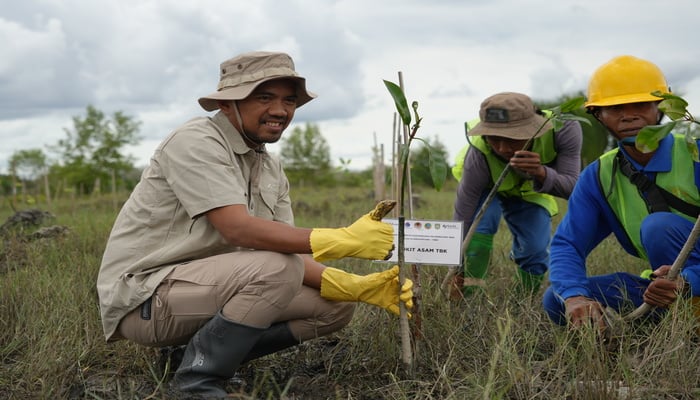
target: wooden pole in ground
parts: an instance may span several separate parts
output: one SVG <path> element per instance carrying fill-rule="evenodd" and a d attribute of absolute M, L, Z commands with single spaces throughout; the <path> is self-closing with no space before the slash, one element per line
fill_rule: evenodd
<path fill-rule="evenodd" d="M 373 170 L 374 192 L 375 201 L 380 201 L 386 198 L 386 187 L 384 155 L 384 148 L 383 144 L 379 145 L 377 141 L 376 131 L 374 134 L 373 161 Z"/>

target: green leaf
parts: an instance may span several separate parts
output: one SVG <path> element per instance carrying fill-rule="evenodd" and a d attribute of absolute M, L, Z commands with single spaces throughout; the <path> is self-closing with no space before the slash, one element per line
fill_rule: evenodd
<path fill-rule="evenodd" d="M 434 158 L 430 152 L 429 165 L 430 173 L 434 187 L 437 191 L 441 190 L 445 182 L 447 175 L 447 166 L 443 160 Z"/>
<path fill-rule="evenodd" d="M 410 125 L 411 121 L 411 115 L 406 98 L 402 89 L 397 85 L 392 82 L 385 80 L 383 80 L 384 83 L 391 95 L 393 99 L 398 113 L 402 120 L 405 125 Z"/>
<path fill-rule="evenodd" d="M 681 97 L 671 93 L 661 93 L 663 92 L 657 90 L 650 93 L 651 95 L 664 99 L 679 99 L 684 101 Z"/>
<path fill-rule="evenodd" d="M 421 142 L 429 149 L 430 149 L 430 145 L 429 142 L 422 138 L 418 137 L 414 137 L 414 140 L 417 140 Z"/>
<path fill-rule="evenodd" d="M 434 148 L 425 139 L 418 137 L 414 137 L 414 140 L 421 141 L 428 152 L 428 166 L 433 186 L 438 191 L 440 191 L 444 185 L 447 177 L 447 171 L 448 167 L 444 160 L 439 157 L 433 155 Z"/>
<path fill-rule="evenodd" d="M 669 93 L 663 93 L 659 91 L 650 92 L 652 95 L 663 99 L 659 104 L 659 110 L 661 111 L 674 121 L 684 119 L 688 116 L 687 108 L 688 104 L 682 97 Z"/>
<path fill-rule="evenodd" d="M 687 113 L 687 109 L 688 103 L 684 100 L 679 98 L 677 99 L 666 99 L 660 102 L 658 108 L 666 115 L 672 120 L 676 121 L 677 120 L 685 119 Z"/>
<path fill-rule="evenodd" d="M 568 114 L 563 114 L 558 117 L 558 119 L 563 120 L 573 120 L 581 122 L 579 123 L 584 123 L 590 126 L 592 125 L 589 119 L 588 119 L 584 117 L 573 114 L 572 114 L 566 113 Z"/>
<path fill-rule="evenodd" d="M 698 149 L 697 141 L 692 135 L 689 130 L 687 130 L 685 135 L 685 139 L 688 150 L 692 155 L 694 161 L 696 162 L 700 162 L 699 150 Z"/>
<path fill-rule="evenodd" d="M 585 103 L 585 98 L 583 97 L 578 97 L 570 99 L 558 106 L 561 111 L 561 113 L 566 113 L 582 108 Z"/>
<path fill-rule="evenodd" d="M 647 153 L 657 150 L 659 141 L 661 140 L 669 134 L 676 124 L 675 121 L 660 125 L 650 125 L 646 126 L 639 131 L 635 142 L 635 146 L 640 152 Z"/>
<path fill-rule="evenodd" d="M 552 122 L 553 129 L 555 132 L 558 131 L 563 128 L 564 122 L 557 118 L 550 120 L 551 124 Z"/>
<path fill-rule="evenodd" d="M 553 119 L 560 115 L 561 113 L 561 105 L 556 106 L 552 107 L 551 107 L 546 110 L 546 114 L 547 112 L 549 114 L 548 118 L 552 118 Z"/>

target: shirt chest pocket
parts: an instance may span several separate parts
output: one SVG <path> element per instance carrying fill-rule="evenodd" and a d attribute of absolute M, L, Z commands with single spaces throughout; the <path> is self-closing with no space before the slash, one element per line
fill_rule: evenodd
<path fill-rule="evenodd" d="M 262 176 L 260 183 L 260 201 L 256 202 L 255 212 L 256 216 L 267 219 L 274 219 L 276 206 L 277 205 L 280 193 L 279 185 L 276 179 L 270 176 Z"/>

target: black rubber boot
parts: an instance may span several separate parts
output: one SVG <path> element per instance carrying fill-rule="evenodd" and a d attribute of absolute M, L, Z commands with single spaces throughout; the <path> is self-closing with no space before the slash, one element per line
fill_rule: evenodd
<path fill-rule="evenodd" d="M 281 322 L 272 325 L 264 331 L 256 344 L 242 362 L 242 365 L 253 360 L 285 349 L 302 343 L 293 336 L 286 322 Z M 170 380 L 181 363 L 186 347 L 184 344 L 183 346 L 169 346 L 160 349 L 160 357 L 157 362 L 160 374 L 164 374 L 167 369 L 169 372 L 166 380 Z"/>
<path fill-rule="evenodd" d="M 223 387 L 223 381 L 230 379 L 262 335 L 265 329 L 256 328 L 239 324 L 228 320 L 218 313 L 199 330 L 191 339 L 186 348 L 182 361 L 173 378 L 171 385 L 181 391 L 197 395 L 202 398 L 225 398 L 227 394 Z"/>
<path fill-rule="evenodd" d="M 250 361 L 282 350 L 296 345 L 300 344 L 300 341 L 294 337 L 288 326 L 288 322 L 280 322 L 272 325 L 262 333 L 258 341 L 245 358 L 242 363 L 246 363 Z"/>

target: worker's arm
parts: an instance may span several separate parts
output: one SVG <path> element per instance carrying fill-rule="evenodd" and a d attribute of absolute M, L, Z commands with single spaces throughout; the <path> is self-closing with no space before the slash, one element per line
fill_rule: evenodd
<path fill-rule="evenodd" d="M 255 217 L 249 214 L 245 205 L 231 205 L 213 209 L 206 213 L 207 218 L 228 243 L 237 246 L 261 250 L 277 251 L 283 253 L 311 254 L 311 250 L 309 237 L 313 229 L 293 227 L 287 224 Z"/>

